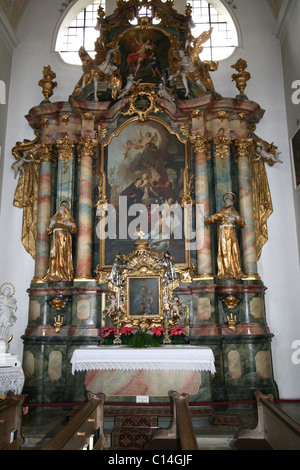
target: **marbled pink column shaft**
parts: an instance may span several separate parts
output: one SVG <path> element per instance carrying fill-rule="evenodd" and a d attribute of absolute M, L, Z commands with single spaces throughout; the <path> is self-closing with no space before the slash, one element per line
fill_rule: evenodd
<path fill-rule="evenodd" d="M 257 263 L 256 242 L 254 218 L 253 205 L 253 200 L 251 178 L 250 165 L 249 156 L 238 156 L 238 168 L 239 190 L 239 205 L 241 217 L 245 220 L 246 226 L 242 230 L 242 238 L 243 256 L 244 270 L 245 274 L 257 274 Z"/>
<path fill-rule="evenodd" d="M 195 147 L 195 191 L 196 213 L 196 222 L 197 258 L 197 273 L 200 274 L 211 275 L 212 271 L 211 252 L 211 244 L 210 231 L 204 228 L 204 217 L 209 216 L 209 192 L 208 183 L 207 160 L 208 144 L 205 138 L 198 136 L 198 141 Z"/>
<path fill-rule="evenodd" d="M 52 189 L 52 164 L 50 160 L 44 161 L 42 159 L 40 173 L 39 195 L 38 202 L 37 225 L 36 245 L 35 268 L 34 282 L 42 279 L 48 268 L 49 250 L 49 236 L 45 233 L 48 226 L 51 215 Z"/>
<path fill-rule="evenodd" d="M 76 279 L 92 279 L 92 217 L 93 201 L 92 194 L 93 196 L 92 177 L 92 164 L 94 151 L 94 147 L 92 146 L 87 148 L 81 153 L 80 176 L 79 199 L 78 237 L 77 238 L 77 260 Z"/>

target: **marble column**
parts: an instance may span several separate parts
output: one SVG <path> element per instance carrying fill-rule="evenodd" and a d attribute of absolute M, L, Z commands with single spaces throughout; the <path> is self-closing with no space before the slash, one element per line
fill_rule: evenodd
<path fill-rule="evenodd" d="M 93 279 L 92 272 L 92 237 L 93 203 L 92 167 L 93 157 L 97 147 L 97 140 L 95 140 L 90 137 L 84 138 L 82 136 L 79 146 L 80 169 L 79 202 L 78 225 L 77 250 L 77 263 L 76 276 L 75 280 L 89 280 Z"/>
<path fill-rule="evenodd" d="M 238 172 L 239 196 L 239 209 L 241 217 L 245 220 L 246 225 L 242 232 L 243 263 L 246 276 L 259 280 L 260 278 L 257 272 L 257 259 L 256 244 L 255 227 L 253 205 L 253 200 L 251 178 L 251 169 L 250 162 L 252 139 L 236 139 L 235 143 Z"/>
<path fill-rule="evenodd" d="M 59 207 L 60 202 L 63 200 L 68 200 L 73 207 L 74 189 L 74 150 L 75 146 L 73 142 L 69 139 L 67 133 L 63 139 L 57 141 L 58 151 L 59 151 L 58 160 L 57 185 L 56 206 Z"/>
<path fill-rule="evenodd" d="M 230 147 L 232 140 L 230 136 L 224 135 L 224 130 L 220 129 L 218 133 L 214 138 L 214 143 L 215 147 L 214 151 L 215 165 L 215 173 L 216 183 L 215 187 L 216 205 L 217 210 L 220 210 L 223 205 L 223 197 L 225 193 L 232 191 L 232 187 L 230 165 Z"/>
<path fill-rule="evenodd" d="M 207 161 L 210 157 L 211 149 L 211 145 L 208 139 L 205 135 L 198 134 L 195 136 L 191 136 L 190 139 L 194 148 L 195 160 L 195 191 L 196 213 L 196 234 L 197 256 L 197 276 L 204 279 L 213 278 L 212 270 L 211 249 L 210 231 L 205 229 L 204 224 L 204 217 L 208 217 L 210 212 L 209 201 L 209 191 L 208 176 Z"/>
<path fill-rule="evenodd" d="M 52 167 L 54 159 L 52 144 L 42 144 L 41 149 L 41 158 L 40 177 L 38 201 L 37 222 L 36 248 L 35 265 L 35 270 L 34 277 L 32 281 L 33 283 L 40 282 L 42 278 L 45 274 L 48 268 L 49 246 L 50 241 L 46 231 L 51 216 L 52 196 Z"/>

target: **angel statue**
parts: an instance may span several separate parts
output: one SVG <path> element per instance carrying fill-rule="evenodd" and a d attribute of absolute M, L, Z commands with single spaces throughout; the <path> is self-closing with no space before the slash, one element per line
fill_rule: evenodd
<path fill-rule="evenodd" d="M 197 38 L 193 38 L 192 41 L 186 43 L 185 49 L 179 49 L 177 58 L 173 53 L 173 63 L 177 62 L 176 71 L 169 76 L 169 81 L 173 81 L 176 77 L 181 76 L 186 91 L 185 96 L 188 97 L 190 91 L 188 81 L 191 81 L 197 83 L 203 91 L 214 91 L 214 87 L 208 71 L 215 71 L 218 67 L 218 62 L 212 61 L 200 61 L 199 55 L 203 50 L 203 45 L 211 36 L 213 27 L 208 31 L 203 33 Z M 191 42 L 193 42 L 193 47 L 191 46 Z"/>
<path fill-rule="evenodd" d="M 107 50 L 106 46 L 101 42 L 97 41 L 96 44 L 96 48 L 97 54 L 93 60 L 83 46 L 79 50 L 79 56 L 82 62 L 82 69 L 84 73 L 75 87 L 73 94 L 74 96 L 85 87 L 93 82 L 94 88 L 94 100 L 98 102 L 97 92 L 98 86 L 98 82 L 108 81 L 111 83 L 113 90 L 112 95 L 115 100 L 117 91 L 121 88 L 122 81 L 120 76 L 116 73 L 119 67 L 113 62 L 113 55 L 119 50 L 119 45 Z"/>

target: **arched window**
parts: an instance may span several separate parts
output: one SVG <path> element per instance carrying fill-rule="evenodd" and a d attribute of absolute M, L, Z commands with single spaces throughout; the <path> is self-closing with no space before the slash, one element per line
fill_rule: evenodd
<path fill-rule="evenodd" d="M 193 37 L 196 37 L 213 27 L 212 37 L 204 44 L 204 49 L 201 55 L 201 60 L 215 60 L 219 61 L 228 57 L 233 53 L 238 44 L 238 39 L 237 30 L 234 22 L 228 10 L 224 5 L 221 0 L 186 0 L 186 4 L 192 6 L 192 16 L 195 26 L 192 30 Z M 97 13 L 100 6 L 105 10 L 106 0 L 78 0 L 72 8 L 67 13 L 59 30 L 55 47 L 55 51 L 59 52 L 63 60 L 70 64 L 81 65 L 81 61 L 78 55 L 79 48 L 83 45 L 89 54 L 93 57 L 94 49 L 94 43 L 99 35 L 99 31 L 95 30 L 98 15 Z M 140 11 L 140 16 L 146 16 L 151 15 L 151 11 L 144 5 Z"/>
<path fill-rule="evenodd" d="M 186 4 L 192 6 L 192 18 L 195 26 L 192 30 L 193 37 L 197 37 L 203 32 L 213 28 L 213 31 L 210 39 L 203 45 L 204 49 L 201 55 L 201 60 L 213 60 L 218 61 L 226 58 L 230 56 L 238 45 L 238 36 L 235 24 L 228 10 L 220 0 L 187 0 Z"/>
<path fill-rule="evenodd" d="M 67 13 L 61 26 L 58 34 L 55 49 L 61 56 L 64 61 L 70 64 L 81 65 L 81 61 L 78 55 L 78 52 L 81 46 L 84 46 L 88 53 L 93 57 L 94 49 L 94 44 L 99 35 L 99 31 L 95 30 L 98 15 L 97 13 L 100 6 L 105 10 L 106 0 L 95 0 L 91 2 L 91 0 L 79 0 Z"/>

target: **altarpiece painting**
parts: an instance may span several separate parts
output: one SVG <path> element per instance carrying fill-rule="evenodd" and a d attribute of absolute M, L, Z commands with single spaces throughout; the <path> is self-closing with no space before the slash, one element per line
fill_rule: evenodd
<path fill-rule="evenodd" d="M 128 254 L 133 250 L 135 241 L 142 231 L 144 239 L 148 240 L 150 249 L 162 253 L 168 250 L 177 264 L 184 265 L 189 263 L 189 255 L 185 245 L 184 220 L 184 212 L 181 205 L 182 198 L 185 190 L 185 168 L 189 168 L 189 158 L 186 142 L 165 123 L 157 119 L 150 119 L 145 122 L 132 119 L 121 126 L 113 136 L 103 146 L 101 166 L 106 175 L 106 190 L 105 197 L 115 210 L 116 217 L 115 221 L 116 233 L 110 232 L 110 237 L 100 236 L 102 267 L 111 265 L 117 252 Z M 102 226 L 102 230 L 108 231 L 108 227 Z"/>

